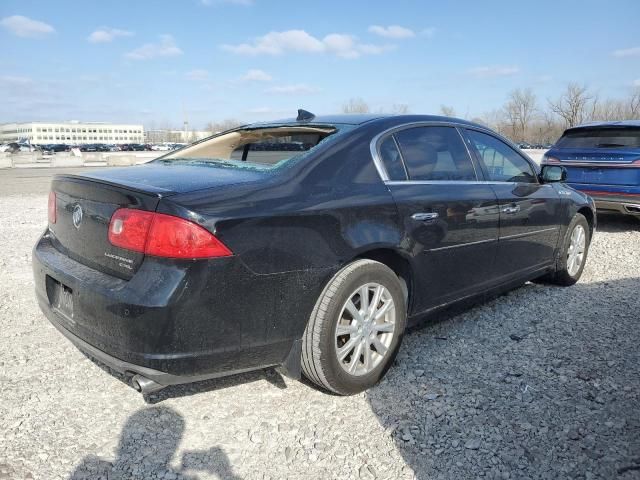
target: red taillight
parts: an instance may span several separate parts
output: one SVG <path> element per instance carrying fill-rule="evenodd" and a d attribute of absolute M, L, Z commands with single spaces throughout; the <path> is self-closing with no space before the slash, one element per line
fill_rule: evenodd
<path fill-rule="evenodd" d="M 124 208 L 116 211 L 112 216 L 109 228 L 109 240 L 113 245 L 126 249 L 136 251 L 155 256 L 177 258 L 207 258 L 229 256 L 233 253 L 210 232 L 197 224 L 175 216 Z"/>
<path fill-rule="evenodd" d="M 118 247 L 144 253 L 148 235 L 154 214 L 155 213 L 132 209 L 119 209 L 112 215 L 110 223 L 108 236 L 110 243 Z"/>
<path fill-rule="evenodd" d="M 56 212 L 56 196 L 55 192 L 51 191 L 49 194 L 48 201 L 48 220 L 49 224 L 55 224 L 56 222 L 57 217 Z"/>

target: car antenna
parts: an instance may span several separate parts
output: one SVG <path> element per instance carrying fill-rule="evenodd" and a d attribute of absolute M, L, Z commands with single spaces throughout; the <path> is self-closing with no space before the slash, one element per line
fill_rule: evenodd
<path fill-rule="evenodd" d="M 315 115 L 312 113 L 303 109 L 298 109 L 298 114 L 296 120 L 297 121 L 309 121 L 315 118 Z"/>

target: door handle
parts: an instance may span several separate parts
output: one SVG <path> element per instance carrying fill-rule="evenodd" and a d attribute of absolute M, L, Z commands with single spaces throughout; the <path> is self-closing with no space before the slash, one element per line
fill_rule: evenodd
<path fill-rule="evenodd" d="M 439 217 L 439 214 L 435 212 L 432 212 L 428 213 L 415 213 L 410 217 L 414 220 L 419 221 L 426 221 L 433 220 Z"/>
<path fill-rule="evenodd" d="M 516 206 L 510 206 L 502 208 L 501 212 L 508 214 L 514 214 L 520 211 L 521 209 L 519 205 L 514 205 Z"/>

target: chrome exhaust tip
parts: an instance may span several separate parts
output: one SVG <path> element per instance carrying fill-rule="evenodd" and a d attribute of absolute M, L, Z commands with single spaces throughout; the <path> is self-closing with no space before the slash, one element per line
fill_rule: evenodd
<path fill-rule="evenodd" d="M 625 210 L 629 213 L 636 214 L 640 214 L 640 205 L 634 204 L 624 204 L 624 206 Z"/>
<path fill-rule="evenodd" d="M 147 394 L 155 392 L 165 388 L 165 386 L 160 384 L 141 375 L 137 374 L 131 378 L 131 384 L 134 389 L 143 394 Z"/>

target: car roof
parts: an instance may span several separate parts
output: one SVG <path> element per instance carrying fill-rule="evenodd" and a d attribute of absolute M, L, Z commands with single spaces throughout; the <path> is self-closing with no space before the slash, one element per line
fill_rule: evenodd
<path fill-rule="evenodd" d="M 365 123 L 369 123 L 385 121 L 395 121 L 392 123 L 399 124 L 417 122 L 446 122 L 463 124 L 482 128 L 486 127 L 469 121 L 457 118 L 433 115 L 427 115 L 407 114 L 403 115 L 381 114 L 338 114 L 336 115 L 322 115 L 316 116 L 309 120 L 305 120 L 299 121 L 294 118 L 289 118 L 271 121 L 254 123 L 244 126 L 253 128 L 282 125 L 303 125 L 307 124 L 320 125 L 361 125 Z"/>
<path fill-rule="evenodd" d="M 567 131 L 572 131 L 582 129 L 586 129 L 596 127 L 640 127 L 640 120 L 621 120 L 619 121 L 597 121 L 589 122 L 567 129 Z"/>

